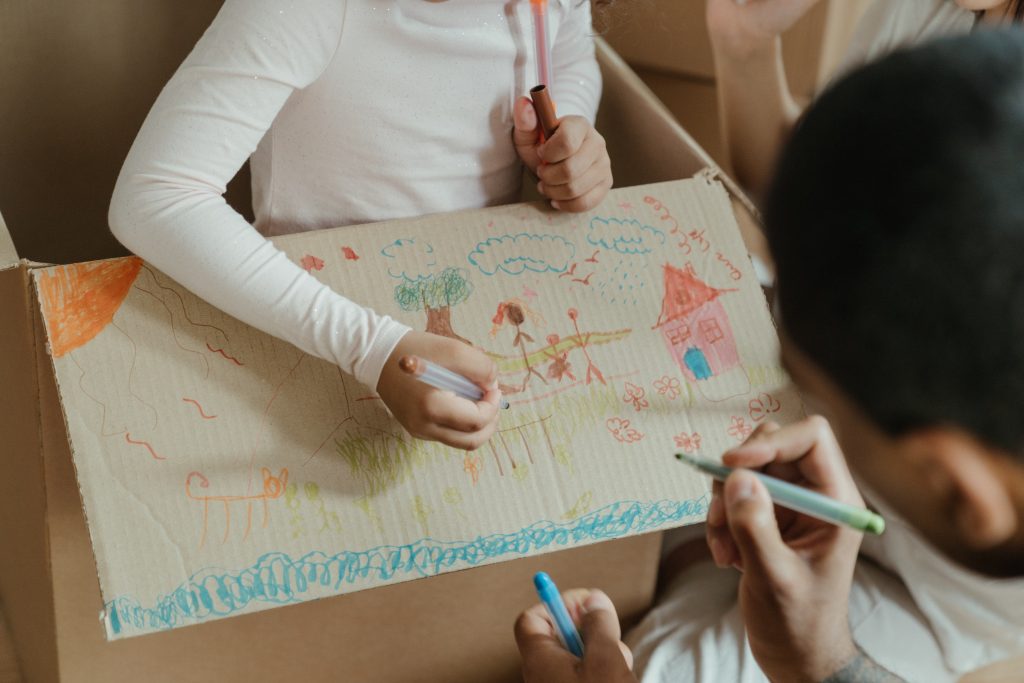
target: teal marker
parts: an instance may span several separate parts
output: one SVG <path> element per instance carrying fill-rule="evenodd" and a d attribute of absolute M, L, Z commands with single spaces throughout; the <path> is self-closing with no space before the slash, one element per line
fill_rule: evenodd
<path fill-rule="evenodd" d="M 869 510 L 846 504 L 810 490 L 756 471 L 750 470 L 765 486 L 772 500 L 778 505 L 832 524 L 848 526 L 859 531 L 877 534 L 883 533 L 885 526 L 884 518 Z M 680 461 L 691 465 L 719 481 L 723 481 L 732 473 L 733 469 L 705 458 L 677 453 L 676 458 Z"/>
<path fill-rule="evenodd" d="M 534 577 L 534 584 L 540 599 L 549 613 L 560 641 L 564 647 L 577 657 L 583 658 L 583 643 L 580 635 L 567 609 L 555 584 L 548 574 L 544 572 L 538 572 Z"/>

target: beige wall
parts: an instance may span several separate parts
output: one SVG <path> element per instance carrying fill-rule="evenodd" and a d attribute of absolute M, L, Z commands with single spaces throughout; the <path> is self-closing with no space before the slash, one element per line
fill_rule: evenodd
<path fill-rule="evenodd" d="M 114 182 L 136 132 L 159 91 L 216 13 L 220 0 L 3 0 L 0 4 L 0 206 L 21 257 L 59 263 L 124 254 L 107 229 L 106 214 Z M 233 190 L 235 201 L 245 206 L 248 192 L 245 182 Z"/>

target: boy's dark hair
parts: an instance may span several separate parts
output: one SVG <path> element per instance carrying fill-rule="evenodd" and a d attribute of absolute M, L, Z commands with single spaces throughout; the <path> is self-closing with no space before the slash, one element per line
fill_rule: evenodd
<path fill-rule="evenodd" d="M 956 425 L 1009 452 L 1024 455 L 1024 33 L 1019 29 L 986 30 L 896 53 L 847 77 L 826 92 L 808 112 L 781 157 L 765 213 L 768 238 L 777 266 L 781 324 L 795 344 L 821 367 L 874 422 L 891 434 L 926 425 Z"/>

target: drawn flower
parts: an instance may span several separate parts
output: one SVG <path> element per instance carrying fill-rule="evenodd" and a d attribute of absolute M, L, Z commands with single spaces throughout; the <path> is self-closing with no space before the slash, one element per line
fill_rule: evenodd
<path fill-rule="evenodd" d="M 772 395 L 766 393 L 762 393 L 756 398 L 751 400 L 748 405 L 748 413 L 750 418 L 756 422 L 762 420 L 769 414 L 778 412 L 781 408 L 780 402 Z"/>
<path fill-rule="evenodd" d="M 307 254 L 301 259 L 300 264 L 307 272 L 314 270 L 322 270 L 324 267 L 324 261 L 314 256 Z"/>
<path fill-rule="evenodd" d="M 678 379 L 668 376 L 663 376 L 660 380 L 655 380 L 653 384 L 659 394 L 663 395 L 669 400 L 673 400 L 681 395 L 681 385 Z"/>
<path fill-rule="evenodd" d="M 631 403 L 638 412 L 644 408 L 649 407 L 649 403 L 645 398 L 645 390 L 641 387 L 629 382 L 625 384 L 626 392 L 622 397 L 623 402 L 627 403 Z"/>
<path fill-rule="evenodd" d="M 360 258 L 356 252 L 350 247 L 346 246 L 342 246 L 341 250 L 345 259 L 347 260 L 356 261 Z"/>
<path fill-rule="evenodd" d="M 575 308 L 568 308 L 568 315 L 571 320 L 575 321 L 578 319 L 579 311 Z"/>
<path fill-rule="evenodd" d="M 701 437 L 699 433 L 695 432 L 688 434 L 684 432 L 675 436 L 674 439 L 676 446 L 687 453 L 694 453 L 699 450 L 701 442 Z"/>
<path fill-rule="evenodd" d="M 733 415 L 731 424 L 727 431 L 728 434 L 741 442 L 745 440 L 753 430 L 751 426 L 746 424 L 745 420 L 741 417 Z"/>
<path fill-rule="evenodd" d="M 630 420 L 618 418 L 609 418 L 606 422 L 606 427 L 613 437 L 618 441 L 622 443 L 633 443 L 643 439 L 645 435 L 630 426 Z"/>

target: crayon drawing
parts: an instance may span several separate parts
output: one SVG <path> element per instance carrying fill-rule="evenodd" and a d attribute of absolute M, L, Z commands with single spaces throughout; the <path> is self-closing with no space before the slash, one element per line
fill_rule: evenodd
<path fill-rule="evenodd" d="M 774 331 L 721 185 L 701 178 L 615 191 L 591 214 L 560 214 L 540 205 L 521 205 L 273 238 L 289 259 L 342 295 L 412 327 L 471 345 L 494 360 L 499 387 L 509 402 L 490 440 L 471 453 L 414 438 L 394 419 L 375 387 L 364 386 L 337 367 L 221 313 L 138 258 L 40 269 L 35 277 L 96 557 L 108 638 L 125 637 L 698 521 L 706 512 L 707 482 L 671 458 L 679 450 L 713 456 L 740 441 L 768 419 L 784 422 L 800 415 L 801 404 L 778 365 Z"/>

